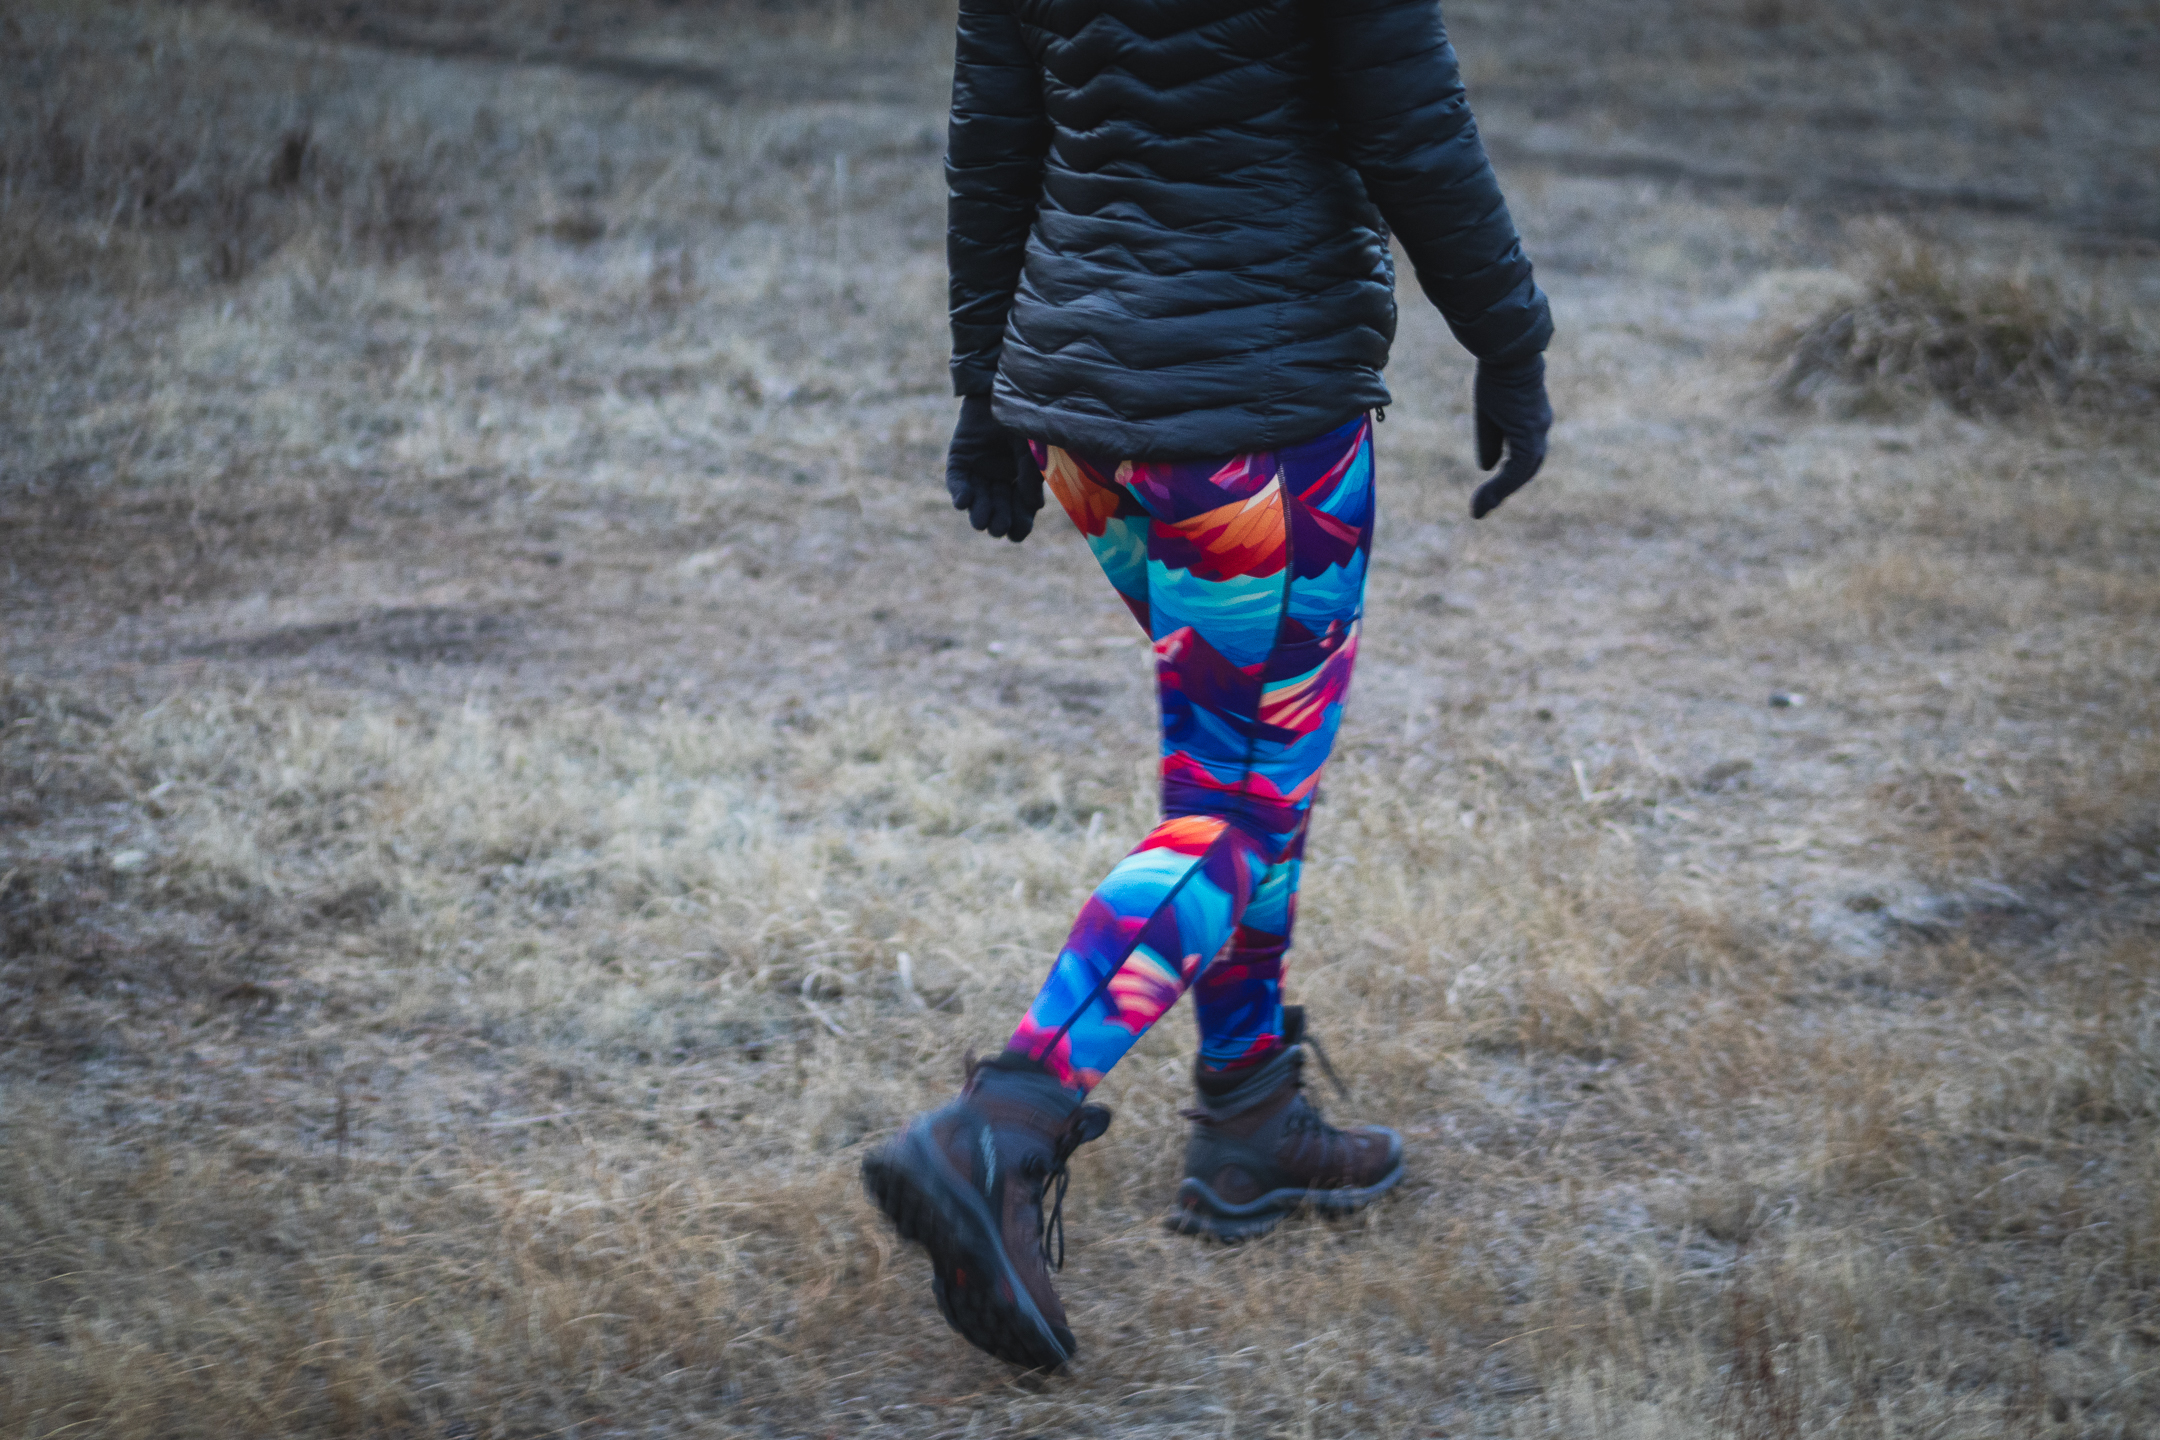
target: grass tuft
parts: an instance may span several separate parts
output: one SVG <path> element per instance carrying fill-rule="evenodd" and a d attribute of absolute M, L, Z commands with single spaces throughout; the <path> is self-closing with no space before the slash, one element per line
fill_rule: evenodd
<path fill-rule="evenodd" d="M 1793 404 L 1833 398 L 1855 413 L 1885 413 L 1919 401 L 1940 400 L 1965 415 L 2004 415 L 2041 408 L 2128 412 L 2151 407 L 2160 392 L 2160 352 L 2127 316 L 2106 311 L 2096 293 L 2080 302 L 2053 276 L 2026 269 L 2005 271 L 1979 265 L 1949 246 L 1899 233 L 1879 239 L 1870 247 L 1862 292 L 1775 338 L 1770 352 L 1783 360 L 1775 382 L 1777 395 Z"/>

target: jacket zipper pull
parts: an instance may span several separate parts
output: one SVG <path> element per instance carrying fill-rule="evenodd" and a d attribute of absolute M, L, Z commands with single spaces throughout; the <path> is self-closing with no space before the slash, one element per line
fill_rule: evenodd
<path fill-rule="evenodd" d="M 1375 408 L 1374 412 L 1374 418 L 1376 422 L 1384 422 L 1386 418 L 1386 406 L 1380 406 Z"/>

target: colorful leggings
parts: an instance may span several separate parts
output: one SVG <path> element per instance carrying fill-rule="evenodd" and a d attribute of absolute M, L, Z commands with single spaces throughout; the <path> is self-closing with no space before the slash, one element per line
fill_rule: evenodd
<path fill-rule="evenodd" d="M 1121 596 L 1154 640 L 1163 732 L 1162 820 L 1091 896 L 1008 1047 L 1036 1057 L 1074 1090 L 1090 1089 L 1189 986 L 1194 988 L 1203 1064 L 1225 1068 L 1263 1058 L 1280 1042 L 1282 959 L 1290 944 L 1308 811 L 1339 724 L 1355 657 L 1374 514 L 1371 425 L 1362 417 L 1303 445 L 1212 462 L 1122 463 L 1036 445 L 1045 477 Z"/>

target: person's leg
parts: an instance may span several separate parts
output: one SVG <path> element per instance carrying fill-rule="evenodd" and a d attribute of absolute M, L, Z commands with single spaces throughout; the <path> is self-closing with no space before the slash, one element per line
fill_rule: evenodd
<path fill-rule="evenodd" d="M 1403 1141 L 1385 1127 L 1329 1125 L 1303 1093 L 1305 1027 L 1302 1009 L 1280 1005 L 1281 958 L 1290 941 L 1308 808 L 1340 721 L 1354 662 L 1373 516 L 1370 428 L 1361 425 L 1279 455 L 1288 539 L 1288 582 L 1280 635 L 1267 656 L 1245 791 L 1248 798 L 1294 797 L 1296 828 L 1285 835 L 1280 858 L 1261 881 L 1232 943 L 1196 981 L 1203 1050 L 1194 1075 L 1198 1101 L 1171 1228 L 1226 1239 L 1262 1234 L 1300 1206 L 1342 1215 L 1368 1204 L 1399 1182 L 1404 1172 Z"/>
<path fill-rule="evenodd" d="M 1224 1072 L 1261 1064 L 1284 1043 L 1281 986 L 1284 957 L 1291 943 L 1310 801 L 1334 739 L 1353 668 L 1374 513 L 1370 426 L 1361 423 L 1283 452 L 1278 458 L 1290 512 L 1291 576 L 1283 630 L 1268 658 L 1252 765 L 1277 793 L 1303 796 L 1297 831 L 1261 882 L 1227 949 L 1202 970 L 1194 989 L 1203 1068 Z"/>
<path fill-rule="evenodd" d="M 1085 904 L 1044 985 L 1007 1046 L 1036 1059 L 1071 1089 L 1083 1091 L 1095 1085 L 1138 1036 L 1180 996 L 1203 961 L 1223 945 L 1266 863 L 1253 838 L 1217 814 L 1169 815 L 1107 876 Z M 1159 518 L 1123 480 L 1148 467 L 1118 465 L 1040 445 L 1036 453 L 1050 487 L 1082 533 L 1113 586 L 1141 624 L 1154 634 L 1152 551 L 1158 538 Z M 1177 657 L 1165 657 L 1158 643 L 1158 682 L 1167 701 Z M 1184 467 L 1211 475 L 1230 467 Z M 1221 504 L 1220 489 L 1202 492 Z"/>
<path fill-rule="evenodd" d="M 1116 477 L 1119 466 L 1106 466 L 1036 442 L 1030 445 L 1036 462 L 1044 470 L 1046 482 L 1081 534 L 1103 572 L 1142 628 L 1152 638 L 1149 602 L 1148 548 L 1153 519 L 1146 507 Z"/>
<path fill-rule="evenodd" d="M 1046 478 L 1155 640 L 1163 726 L 1164 821 L 1112 872 L 1085 907 L 1043 988 L 1009 1043 L 1078 1091 L 1090 1089 L 1232 939 L 1256 892 L 1282 868 L 1262 917 L 1286 930 L 1296 868 L 1288 864 L 1336 728 L 1352 662 L 1371 514 L 1369 427 L 1362 419 L 1304 446 L 1210 464 L 1103 465 L 1053 449 L 1044 452 Z M 1264 994 L 1232 1003 L 1260 1029 L 1280 1031 L 1279 994 L 1263 983 Z M 1116 528 L 1145 515 L 1146 598 L 1133 595 L 1131 533 Z"/>
<path fill-rule="evenodd" d="M 1042 988 L 1007 1045 L 1041 1063 L 1067 1087 L 1082 1094 L 1096 1085 L 1123 1054 L 1180 997 L 1206 958 L 1222 948 L 1249 899 L 1256 873 L 1266 868 L 1255 841 L 1222 817 L 1182 817 L 1161 823 L 1107 876 L 1084 906 Z"/>
<path fill-rule="evenodd" d="M 1209 1070 L 1230 1071 L 1261 1063 L 1283 1044 L 1282 974 L 1293 929 L 1305 831 L 1302 827 L 1283 859 L 1268 869 L 1232 934 L 1228 947 L 1203 968 L 1192 986 L 1195 1017 L 1201 1040 L 1200 1063 Z"/>
<path fill-rule="evenodd" d="M 1257 956 L 1288 934 L 1303 827 L 1349 679 L 1370 514 L 1368 429 L 1362 420 L 1304 448 L 1213 465 L 1084 467 L 1059 451 L 1044 455 L 1046 476 L 1155 645 L 1164 717 L 1164 819 L 1091 897 L 1006 1053 L 973 1066 L 963 1092 L 864 1157 L 864 1186 L 902 1235 L 930 1251 L 938 1307 L 972 1344 L 1021 1364 L 1056 1366 L 1076 1348 L 1048 1274 L 1060 1261 L 1040 1239 L 1044 1202 L 1076 1146 L 1104 1133 L 1110 1113 L 1079 1100 L 1220 951 Z M 1205 1133 L 1191 1146 L 1176 1224 L 1205 1234 L 1258 1233 L 1289 1200 L 1325 1187 L 1335 1208 L 1354 1208 L 1400 1178 L 1400 1141 L 1387 1132 L 1335 1132 L 1297 1101 L 1302 1015 L 1282 1011 L 1271 981 L 1259 978 L 1208 1043 L 1247 1045 L 1272 1025 L 1282 1038 L 1264 1062 L 1219 1073 L 1232 1087 L 1226 1099 L 1201 1074 Z"/>

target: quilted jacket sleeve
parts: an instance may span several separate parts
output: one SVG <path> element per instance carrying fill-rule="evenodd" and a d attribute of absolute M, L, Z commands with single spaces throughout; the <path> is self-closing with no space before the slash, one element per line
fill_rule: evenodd
<path fill-rule="evenodd" d="M 987 394 L 991 389 L 1006 324 L 1040 194 L 1050 131 L 1043 104 L 1041 70 L 1026 46 L 1008 0 L 961 0 L 946 168 L 948 187 L 947 241 L 953 350 L 951 369 L 956 395 Z"/>
<path fill-rule="evenodd" d="M 1464 347 L 1483 360 L 1511 361 L 1542 353 L 1553 331 L 1547 300 L 1538 287 L 1478 133 L 1436 0 L 1333 0 L 1316 8 L 1331 102 L 1352 163 L 1413 264 L 1421 286 Z"/>

